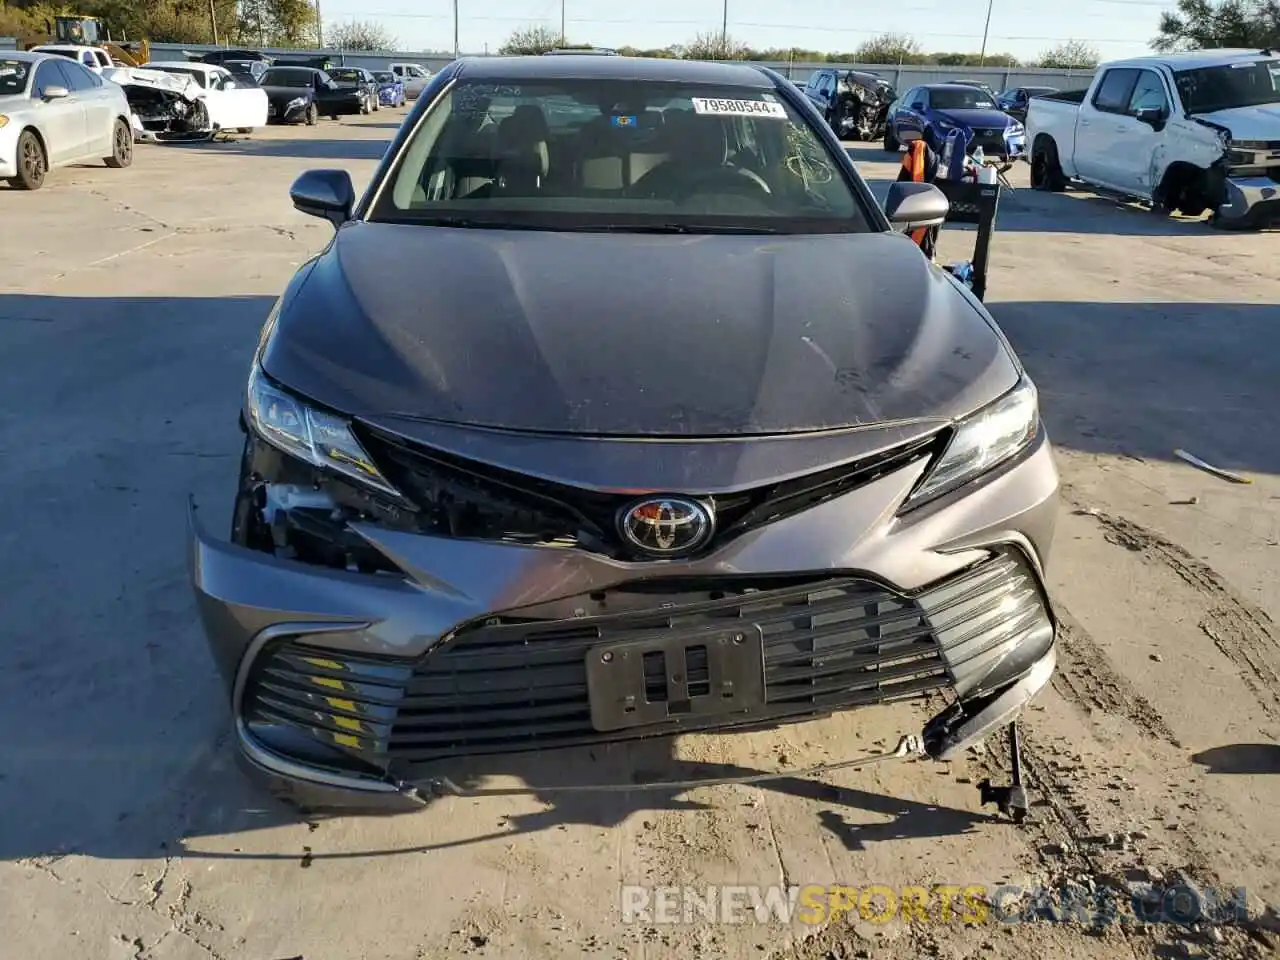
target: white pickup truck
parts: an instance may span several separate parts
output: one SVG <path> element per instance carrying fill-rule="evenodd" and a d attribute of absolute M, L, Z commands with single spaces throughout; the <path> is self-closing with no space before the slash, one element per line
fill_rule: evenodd
<path fill-rule="evenodd" d="M 1215 50 L 1131 59 L 1102 64 L 1087 91 L 1037 97 L 1030 100 L 1026 122 L 1032 185 L 1040 190 L 1061 191 L 1074 179 L 1112 193 L 1148 200 L 1156 211 L 1199 216 L 1206 210 L 1213 211 L 1212 224 L 1222 228 L 1260 228 L 1280 221 L 1280 56 L 1269 50 Z"/>

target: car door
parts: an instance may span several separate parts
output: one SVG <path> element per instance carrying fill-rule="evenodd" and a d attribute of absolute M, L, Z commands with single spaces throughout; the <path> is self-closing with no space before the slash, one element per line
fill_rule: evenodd
<path fill-rule="evenodd" d="M 84 108 L 86 128 L 86 141 L 84 145 L 84 156 L 103 157 L 111 152 L 114 123 L 116 116 L 116 102 L 111 96 L 100 76 L 83 67 L 77 62 L 68 60 L 59 63 L 59 67 L 67 81 L 68 88 L 76 97 L 81 98 Z"/>
<path fill-rule="evenodd" d="M 85 156 L 87 152 L 88 128 L 83 92 L 79 93 L 72 89 L 71 80 L 62 69 L 62 60 L 50 60 L 38 64 L 32 87 L 33 95 L 41 100 L 40 118 L 46 132 L 49 161 L 51 165 L 71 162 Z M 60 87 L 67 91 L 67 96 L 54 99 L 46 99 L 48 89 Z"/>
<path fill-rule="evenodd" d="M 250 76 L 233 74 L 225 70 L 220 70 L 211 75 L 208 97 L 211 118 L 224 129 L 255 129 L 266 125 L 268 104 L 266 94 Z"/>
<path fill-rule="evenodd" d="M 1154 70 L 1140 69 L 1125 114 L 1116 118 L 1115 185 L 1122 190 L 1148 199 L 1157 185 L 1154 181 L 1155 171 L 1153 156 L 1163 137 L 1164 126 L 1170 115 L 1170 97 L 1164 79 Z M 1157 111 L 1158 119 L 1151 121 L 1137 119 L 1139 111 Z"/>
<path fill-rule="evenodd" d="M 900 142 L 907 143 L 922 138 L 929 106 L 929 97 L 927 89 L 919 87 L 909 92 L 899 110 L 897 129 L 897 137 Z"/>
<path fill-rule="evenodd" d="M 1137 68 L 1119 67 L 1107 70 L 1100 78 L 1090 101 L 1082 105 L 1078 119 L 1075 152 L 1075 167 L 1082 178 L 1113 189 L 1124 189 L 1119 185 L 1126 162 L 1121 155 L 1127 144 L 1123 132 L 1128 128 L 1124 121 L 1139 73 Z"/>

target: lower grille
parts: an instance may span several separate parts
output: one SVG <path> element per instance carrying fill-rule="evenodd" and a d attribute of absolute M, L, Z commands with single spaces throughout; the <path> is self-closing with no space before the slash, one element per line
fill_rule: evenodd
<path fill-rule="evenodd" d="M 241 710 L 251 727 L 289 730 L 343 751 L 350 759 L 403 772 L 408 765 L 449 758 L 560 747 L 725 726 L 764 725 L 821 715 L 846 708 L 919 696 L 931 691 L 967 686 L 1013 642 L 1051 628 L 1035 577 L 1016 554 L 1002 554 L 911 598 L 862 578 L 845 577 L 798 583 L 727 580 L 638 583 L 495 617 L 465 628 L 418 663 L 359 657 L 308 646 L 300 639 L 271 646 L 253 667 Z M 673 720 L 605 735 L 592 727 L 585 661 L 588 650 L 600 644 L 738 626 L 758 630 L 763 637 L 766 703 L 748 714 Z"/>

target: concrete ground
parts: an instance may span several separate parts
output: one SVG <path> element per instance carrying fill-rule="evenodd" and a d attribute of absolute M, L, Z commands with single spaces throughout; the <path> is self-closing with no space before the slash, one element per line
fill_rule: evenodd
<path fill-rule="evenodd" d="M 1078 957 L 1263 956 L 1280 942 L 1273 905 L 1280 895 L 1280 648 L 1274 619 L 1280 611 L 1280 377 L 1276 377 L 1280 306 L 1276 235 L 1230 235 L 1075 192 L 1057 197 L 1019 189 L 1004 198 L 987 301 L 1038 384 L 1066 487 L 1051 575 L 1065 623 L 1060 673 L 1024 725 L 1034 819 L 1019 828 L 979 807 L 975 782 L 1000 775 L 1000 744 L 953 764 L 905 763 L 751 787 L 711 787 L 683 793 L 449 799 L 405 817 L 309 819 L 255 790 L 233 766 L 224 694 L 196 622 L 183 561 L 184 507 L 192 492 L 224 526 L 238 461 L 237 407 L 257 329 L 293 269 L 328 240 L 329 227 L 292 211 L 286 187 L 302 168 L 339 165 L 365 181 L 400 117 L 387 113 L 201 146 L 140 146 L 131 170 L 59 170 L 36 195 L 0 190 L 0 515 L 0 722 L 9 732 L 0 748 L 0 926 L 4 957 L 156 960 L 501 957 Z M 1073 884 L 1126 894 L 1146 882 L 1246 888 L 1251 921 L 1238 927 L 962 924 L 931 907 L 931 922 L 707 923 L 624 922 L 619 885 L 999 885 Z M 924 718 L 923 709 L 895 706 L 764 734 L 689 738 L 671 747 L 625 748 L 582 764 L 759 771 L 802 767 L 890 745 Z M 895 173 L 893 157 L 861 144 L 853 155 L 880 192 Z M 1251 484 L 1228 483 L 1176 460 L 1176 447 L 1246 475 Z M 962 257 L 973 235 L 951 228 L 941 238 L 944 257 Z"/>

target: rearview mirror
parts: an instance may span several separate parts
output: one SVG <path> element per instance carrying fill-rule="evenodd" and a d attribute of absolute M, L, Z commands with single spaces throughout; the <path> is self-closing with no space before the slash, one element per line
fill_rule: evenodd
<path fill-rule="evenodd" d="M 895 226 L 911 230 L 942 225 L 949 209 L 949 200 L 934 184 L 915 182 L 896 182 L 890 185 L 884 208 L 887 219 Z"/>
<path fill-rule="evenodd" d="M 67 88 L 63 86 L 52 85 L 44 88 L 41 95 L 45 101 L 67 98 L 70 92 Z"/>
<path fill-rule="evenodd" d="M 350 220 L 355 201 L 354 188 L 349 174 L 345 170 L 329 169 L 319 169 L 305 172 L 295 180 L 290 190 L 290 196 L 295 209 L 305 214 L 322 218 L 331 222 L 336 228 Z"/>

